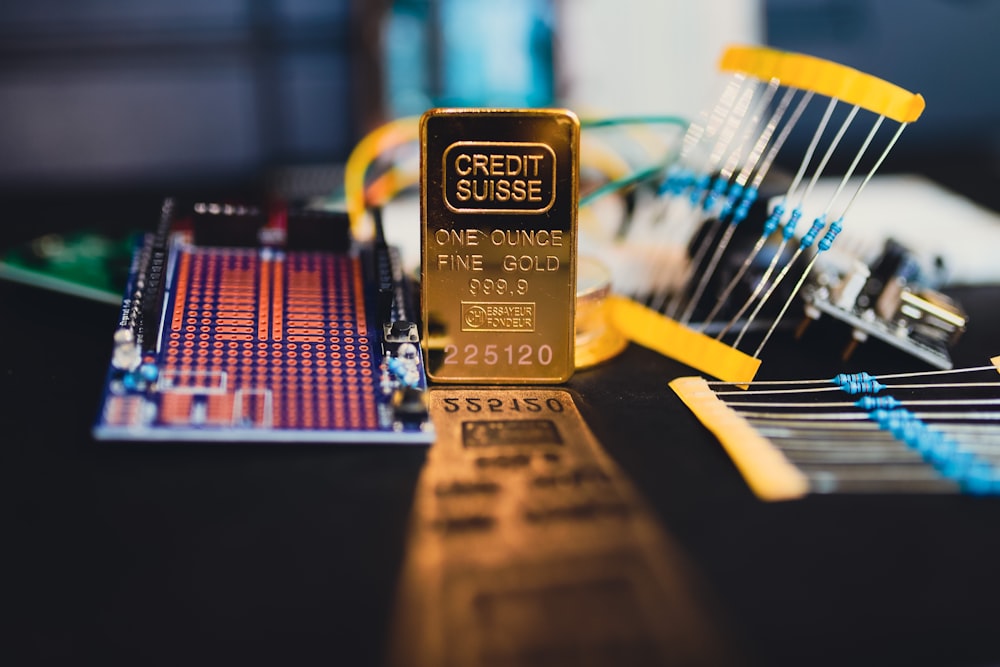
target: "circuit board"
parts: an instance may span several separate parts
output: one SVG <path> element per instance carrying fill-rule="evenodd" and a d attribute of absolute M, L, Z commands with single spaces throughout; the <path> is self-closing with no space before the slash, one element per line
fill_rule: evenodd
<path fill-rule="evenodd" d="M 381 234 L 371 244 L 354 243 L 345 217 L 332 214 L 198 204 L 186 211 L 169 199 L 164 205 L 159 228 L 144 238 L 133 257 L 101 410 L 93 434 L 103 440 L 232 442 L 429 444 L 434 438 L 425 400 L 426 384 L 417 326 L 408 320 L 410 288 Z"/>
<path fill-rule="evenodd" d="M 108 236 L 92 231 L 78 231 L 65 234 L 50 233 L 9 249 L 0 254 L 0 278 L 110 304 L 117 304 L 120 299 L 119 291 L 128 270 L 133 244 L 131 238 Z"/>

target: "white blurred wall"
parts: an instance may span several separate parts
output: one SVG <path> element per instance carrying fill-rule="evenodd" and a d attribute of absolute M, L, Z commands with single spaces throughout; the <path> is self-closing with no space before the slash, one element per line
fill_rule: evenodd
<path fill-rule="evenodd" d="M 717 61 L 725 46 L 732 43 L 761 43 L 763 39 L 763 13 L 761 0 L 561 0 L 558 4 L 556 59 L 558 101 L 580 113 L 637 114 L 680 114 L 691 118 L 710 100 L 718 78 Z"/>

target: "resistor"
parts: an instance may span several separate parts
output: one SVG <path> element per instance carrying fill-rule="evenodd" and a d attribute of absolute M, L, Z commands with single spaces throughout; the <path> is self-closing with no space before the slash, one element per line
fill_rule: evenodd
<path fill-rule="evenodd" d="M 716 203 L 724 194 L 726 190 L 728 182 L 724 177 L 720 175 L 715 178 L 711 188 L 708 192 L 702 204 L 702 208 L 706 213 L 711 211 L 714 207 Z"/>
<path fill-rule="evenodd" d="M 692 206 L 697 206 L 705 192 L 708 189 L 711 182 L 711 176 L 706 173 L 699 176 L 693 180 L 690 196 L 690 202 Z"/>
<path fill-rule="evenodd" d="M 839 386 L 846 393 L 851 395 L 864 394 L 875 394 L 887 387 L 874 379 L 859 381 L 850 381 Z"/>
<path fill-rule="evenodd" d="M 865 410 L 869 411 L 877 409 L 893 409 L 901 406 L 902 404 L 899 400 L 891 396 L 880 396 L 876 397 L 870 396 L 864 396 L 854 403 L 856 406 Z"/>
<path fill-rule="evenodd" d="M 867 382 L 875 379 L 875 377 L 866 372 L 859 372 L 861 373 L 847 374 L 840 373 L 832 379 L 831 382 L 836 385 L 840 386 L 850 382 Z"/>

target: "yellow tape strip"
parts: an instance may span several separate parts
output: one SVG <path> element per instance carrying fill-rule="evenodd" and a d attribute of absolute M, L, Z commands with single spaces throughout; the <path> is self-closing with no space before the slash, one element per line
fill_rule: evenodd
<path fill-rule="evenodd" d="M 785 52 L 760 46 L 734 45 L 729 47 L 724 51 L 719 63 L 720 70 L 732 72 L 739 72 L 763 79 L 771 79 L 774 73 L 780 71 Z"/>
<path fill-rule="evenodd" d="M 786 86 L 808 90 L 858 106 L 902 123 L 911 123 L 919 118 L 925 107 L 924 98 L 880 78 L 831 61 L 802 54 L 776 51 L 765 47 L 747 46 L 730 46 L 724 53 L 719 64 L 721 70 L 748 74 L 764 81 L 776 79 Z"/>
<path fill-rule="evenodd" d="M 681 399 L 704 426 L 716 436 L 754 493 L 763 500 L 770 501 L 798 499 L 809 492 L 808 479 L 772 443 L 763 437 L 745 420 L 718 398 L 702 377 L 681 377 L 670 382 L 669 386 Z"/>
<path fill-rule="evenodd" d="M 690 329 L 665 316 L 634 301 L 617 295 L 611 295 L 609 299 L 613 323 L 629 340 L 669 357 L 725 382 L 744 383 L 752 381 L 760 365 L 760 361 L 721 342 Z"/>
<path fill-rule="evenodd" d="M 990 360 L 993 365 L 997 368 L 998 372 L 1000 372 L 1000 355 L 993 357 Z"/>

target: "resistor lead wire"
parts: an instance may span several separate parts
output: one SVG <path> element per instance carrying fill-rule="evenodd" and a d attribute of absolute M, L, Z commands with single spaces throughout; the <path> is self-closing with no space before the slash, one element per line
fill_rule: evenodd
<path fill-rule="evenodd" d="M 744 167 L 736 177 L 734 185 L 730 189 L 727 202 L 723 204 L 723 211 L 717 216 L 720 222 L 725 222 L 728 213 L 732 211 L 732 200 L 742 193 L 773 134 L 774 130 L 788 108 L 795 91 L 789 88 L 785 93 L 744 160 Z M 736 226 L 741 220 L 734 215 L 715 247 L 713 254 L 702 271 L 697 285 L 688 300 L 687 305 L 679 320 L 683 325 L 689 322 L 700 300 L 736 230 Z M 770 104 L 778 83 L 777 79 L 772 79 L 773 88 L 769 87 L 769 94 L 763 96 L 760 109 Z M 702 243 L 709 244 L 712 237 L 706 236 Z M 721 176 L 729 180 L 725 170 Z M 738 151 L 733 151 L 732 155 L 736 156 Z M 749 139 L 749 133 L 745 139 Z"/>
<path fill-rule="evenodd" d="M 806 151 L 791 184 L 782 199 L 782 203 L 786 203 L 791 201 L 793 195 L 801 184 L 809 165 L 820 142 L 822 136 L 832 116 L 834 110 L 838 102 L 837 98 L 830 98 L 822 117 L 814 132 Z"/>
<path fill-rule="evenodd" d="M 788 421 L 797 421 L 802 420 L 816 423 L 829 422 L 858 422 L 871 420 L 867 412 L 806 412 L 794 413 L 776 412 L 742 411 L 738 414 L 749 421 L 760 419 Z M 944 419 L 943 415 L 949 415 L 953 418 L 959 418 L 971 421 L 1000 421 L 1000 412 L 972 412 L 948 413 L 913 411 L 912 415 L 916 418 L 925 421 L 934 422 L 935 418 Z M 807 403 L 809 407 L 817 404 Z"/>
<path fill-rule="evenodd" d="M 730 150 L 729 154 L 721 168 L 718 180 L 727 184 L 733 177 L 740 165 L 748 165 L 757 142 L 750 141 L 760 128 L 760 122 L 763 114 L 771 103 L 781 83 L 778 79 L 771 79 L 755 105 L 753 113 L 747 114 L 741 127 L 740 138 L 736 145 Z M 749 179 L 748 173 L 743 181 L 742 186 Z M 739 180 L 739 175 L 737 175 L 737 183 Z"/>
<path fill-rule="evenodd" d="M 816 233 L 824 227 L 826 218 L 834 204 L 840 196 L 885 119 L 881 114 L 873 125 L 849 167 L 841 179 L 836 190 L 821 213 L 812 224 Z M 820 253 L 828 248 L 821 243 L 818 251 L 812 258 L 772 323 L 753 356 L 757 358 L 786 312 L 792 300 L 798 293 L 812 269 Z M 748 319 L 747 323 L 734 344 L 737 347 L 747 329 L 787 272 L 783 270 Z M 786 266 L 790 268 L 795 262 L 803 248 L 802 243 Z M 818 170 L 823 168 L 831 155 L 835 145 L 831 145 Z M 816 182 L 815 173 L 803 198 L 809 194 Z M 842 223 L 847 207 L 837 220 L 838 227 Z M 859 107 L 855 107 L 848 119 L 848 124 Z M 856 192 L 848 206 L 849 207 L 856 197 Z M 893 141 L 885 151 L 891 150 Z M 846 123 L 841 129 L 846 130 Z M 829 239 L 832 244 L 834 236 Z M 781 257 L 779 252 L 775 257 Z M 839 137 L 834 141 L 839 141 Z"/>
<path fill-rule="evenodd" d="M 690 123 L 681 142 L 681 149 L 676 163 L 668 171 L 667 177 L 661 187 L 661 193 L 665 195 L 664 199 L 669 200 L 672 195 L 682 195 L 693 182 L 694 175 L 692 162 L 698 147 L 704 142 L 706 143 L 716 135 L 730 113 L 742 89 L 748 82 L 748 78 L 740 72 L 730 77 L 710 112 L 704 111 L 700 113 L 699 121 Z"/>
<path fill-rule="evenodd" d="M 821 402 L 770 402 L 749 401 L 745 402 L 728 402 L 729 406 L 735 409 L 745 407 L 794 408 L 830 408 L 863 407 L 857 402 L 843 401 Z M 935 406 L 963 406 L 986 405 L 1000 405 L 1000 398 L 982 399 L 909 399 L 903 400 L 893 399 L 893 407 L 922 406 L 926 407 Z"/>
<path fill-rule="evenodd" d="M 914 412 L 913 415 L 917 418 L 927 422 L 942 421 L 946 421 L 951 422 L 957 420 L 962 420 L 970 422 L 989 421 L 1000 421 L 1000 412 L 992 412 L 986 411 L 980 412 Z"/>
<path fill-rule="evenodd" d="M 808 199 L 841 141 L 860 110 L 859 105 L 854 105 L 843 122 L 828 146 L 825 153 L 811 177 L 807 186 L 799 198 L 798 203 L 800 209 Z"/>
<path fill-rule="evenodd" d="M 835 452 L 856 457 L 886 451 L 893 448 L 910 452 L 913 456 L 921 457 L 920 453 L 910 447 L 903 438 L 871 421 L 871 429 L 847 429 L 843 427 L 856 423 L 839 424 L 837 428 L 809 429 L 800 424 L 771 426 L 755 421 L 751 421 L 758 434 L 766 438 L 786 452 L 791 448 L 799 452 L 808 451 L 826 453 Z M 968 432 L 950 428 L 946 429 L 930 425 L 927 431 L 949 439 L 964 450 L 993 461 L 1000 460 L 1000 443 L 996 440 L 1000 430 L 995 428 L 976 432 Z"/>
<path fill-rule="evenodd" d="M 727 83 L 710 113 L 703 113 L 703 122 L 694 122 L 690 124 L 682 140 L 682 147 L 676 163 L 670 168 L 660 190 L 663 202 L 652 222 L 657 229 L 656 238 L 668 238 L 677 227 L 692 227 L 699 216 L 699 208 L 692 202 L 697 200 L 693 193 L 705 187 L 709 177 L 705 174 L 699 174 L 698 165 L 699 148 L 712 142 L 733 114 L 737 101 L 744 97 L 743 91 L 749 87 L 751 92 L 758 82 L 741 73 L 735 73 Z M 687 203 L 689 210 L 684 219 L 671 224 L 668 220 L 669 204 L 679 199 Z M 661 308 L 666 298 L 664 294 L 657 309 Z M 662 258 L 662 250 L 656 254 Z M 657 261 L 654 257 L 654 272 Z M 651 284 L 658 284 L 657 279 Z M 689 189 L 692 194 L 688 196 Z"/>
<path fill-rule="evenodd" d="M 725 327 L 717 334 L 716 339 L 720 341 L 739 320 L 766 286 L 784 251 L 787 244 L 794 234 L 795 225 L 802 212 L 802 207 L 818 181 L 831 157 L 860 108 L 855 104 L 832 139 L 805 189 L 799 194 L 797 202 L 783 231 L 783 238 L 770 263 L 749 297 Z M 785 202 L 789 201 L 793 192 L 797 189 L 819 140 L 832 112 L 836 97 L 832 99 L 813 139 L 792 185 L 776 211 L 783 211 Z M 732 347 L 737 348 L 744 335 L 777 286 L 788 272 L 788 267 L 793 264 L 800 254 L 802 249 L 801 244 L 774 282 L 764 293 L 754 310 L 739 333 Z"/>
<path fill-rule="evenodd" d="M 862 374 L 870 379 L 886 380 L 959 374 L 988 371 L 999 372 L 1000 368 L 994 365 L 984 365 L 982 366 L 908 372 L 874 375 Z M 772 380 L 757 380 L 749 382 L 730 382 L 715 380 L 706 381 L 709 386 L 749 386 L 772 385 L 799 385 L 826 384 L 839 379 L 832 380 L 827 378 L 822 379 Z"/>
<path fill-rule="evenodd" d="M 738 348 L 744 336 L 754 320 L 768 300 L 790 270 L 792 266 L 805 249 L 800 245 L 793 254 L 790 260 L 784 264 L 777 276 L 760 297 L 751 313 L 744 323 L 732 345 L 734 349 Z M 772 259 L 771 263 L 752 293 L 745 303 L 724 329 L 720 331 L 716 338 L 720 340 L 738 320 L 752 303 L 756 295 L 760 293 L 759 288 L 765 285 L 770 272 L 774 269 L 788 240 L 786 237 Z"/>
<path fill-rule="evenodd" d="M 699 115 L 699 119 L 690 123 L 681 141 L 681 148 L 676 161 L 668 170 L 666 177 L 660 187 L 661 200 L 665 203 L 660 208 L 654 221 L 655 225 L 664 226 L 670 202 L 679 199 L 688 200 L 684 196 L 690 188 L 695 187 L 696 177 L 695 167 L 699 147 L 712 141 L 731 113 L 740 93 L 748 84 L 755 85 L 749 77 L 741 73 L 734 73 L 728 80 L 710 111 L 702 111 Z M 618 233 L 622 236 L 621 228 Z"/>
<path fill-rule="evenodd" d="M 866 152 L 885 119 L 885 116 L 880 115 L 876 120 L 859 150 L 849 167 L 841 179 L 836 190 L 828 202 L 820 217 L 825 219 L 833 206 L 844 190 L 849 180 L 853 175 L 862 157 Z M 843 214 L 839 217 L 843 219 Z"/>
<path fill-rule="evenodd" d="M 729 114 L 712 149 L 699 172 L 699 182 L 689 197 L 698 220 L 704 217 L 698 207 L 702 199 L 709 196 L 709 183 L 712 173 L 718 171 L 728 153 L 733 142 L 747 118 L 749 108 L 755 95 L 758 82 L 754 81 L 752 85 L 743 90 L 733 109 Z M 710 240 L 714 238 L 718 228 L 718 221 L 714 219 L 705 239 L 692 258 L 689 266 L 693 269 L 699 265 L 708 249 Z M 690 275 L 675 293 L 668 305 L 666 312 L 668 316 L 672 316 L 682 304 L 687 285 L 690 279 Z M 652 307 L 657 310 L 661 307 L 666 295 L 662 298 L 657 298 Z"/>
<path fill-rule="evenodd" d="M 773 163 L 778 153 L 814 95 L 813 91 L 805 91 L 788 120 L 783 126 L 754 175 L 750 188 L 755 194 Z M 713 307 L 698 330 L 703 333 L 706 328 L 715 318 L 745 274 L 749 269 L 766 242 L 773 232 L 766 225 L 758 239 L 736 273 L 721 293 Z"/>
<path fill-rule="evenodd" d="M 800 119 L 804 111 L 814 96 L 814 91 L 807 90 L 800 99 L 788 120 L 783 126 L 778 136 L 772 144 L 753 179 L 751 186 L 756 188 L 760 186 L 782 147 L 793 129 Z"/>
<path fill-rule="evenodd" d="M 814 266 L 820 254 L 829 248 L 833 241 L 835 235 L 830 238 L 830 244 L 820 243 L 816 252 L 806 267 L 777 315 L 772 322 L 768 330 L 752 356 L 757 359 L 763 349 L 790 306 L 792 301 L 798 293 Z M 838 223 L 842 222 L 848 211 L 884 161 L 907 125 L 903 122 L 897 130 L 886 147 L 854 193 L 838 218 Z M 880 116 L 878 121 L 869 136 L 861 150 L 866 148 L 880 125 L 883 118 Z M 860 156 L 860 152 L 852 166 L 856 166 Z M 753 321 L 753 314 L 749 319 L 748 323 Z M 795 257 L 788 265 L 793 265 Z M 761 300 L 761 305 L 767 298 Z"/>
<path fill-rule="evenodd" d="M 761 183 L 776 154 L 775 145 L 780 146 L 790 131 L 789 123 L 794 124 L 800 114 L 795 113 L 802 107 L 801 103 L 797 106 L 789 120 L 782 126 L 782 130 L 772 143 L 773 136 L 798 90 L 793 88 L 788 88 L 785 92 L 764 128 L 759 135 L 757 140 L 741 171 L 736 178 L 736 182 L 741 188 L 751 182 L 751 188 Z M 807 102 L 811 94 L 805 94 L 802 99 Z M 764 152 L 770 144 L 771 148 L 765 156 Z M 765 157 L 771 158 L 766 161 Z"/>
<path fill-rule="evenodd" d="M 753 99 L 757 92 L 759 82 L 752 80 L 750 85 L 745 87 L 733 108 L 727 116 L 721 128 L 718 133 L 718 137 L 699 171 L 700 178 L 707 182 L 711 175 L 720 168 L 732 144 L 744 122 Z M 698 194 L 706 194 L 708 187 L 703 187 L 704 192 Z M 694 203 L 694 194 L 692 194 L 692 202 Z"/>
<path fill-rule="evenodd" d="M 702 262 L 718 232 L 722 224 L 717 218 L 712 218 L 705 222 L 706 227 L 703 240 L 699 245 L 689 263 L 689 275 L 673 294 L 664 312 L 667 317 L 674 317 L 679 309 L 685 302 L 685 293 L 692 274 Z M 652 305 L 654 309 L 659 310 L 666 296 L 664 292 L 664 298 L 659 299 Z"/>
<path fill-rule="evenodd" d="M 795 213 L 801 213 L 804 203 L 808 198 L 844 135 L 860 109 L 859 105 L 854 105 L 828 146 L 803 193 L 800 195 L 791 220 L 796 220 Z M 759 313 L 788 273 L 792 266 L 807 246 L 800 243 L 792 257 L 785 265 L 771 285 L 764 293 L 742 327 L 733 345 L 737 349 L 744 336 Z M 794 230 L 789 230 L 786 225 L 783 241 L 772 260 L 772 265 L 762 278 L 758 286 L 764 284 L 775 262 L 779 260 L 786 244 Z M 719 340 L 731 328 L 753 300 L 759 291 L 755 288 L 754 292 L 737 314 L 717 337 Z M 821 222 L 818 218 L 811 231 L 818 233 L 823 226 L 816 227 Z M 808 234 L 803 238 L 810 238 Z M 767 334 L 765 343 L 770 334 Z"/>
<path fill-rule="evenodd" d="M 770 418 L 757 418 L 749 415 L 752 413 L 741 413 L 745 419 L 759 429 L 783 430 L 789 432 L 827 433 L 834 434 L 845 434 L 845 437 L 850 437 L 849 433 L 858 431 L 885 432 L 875 423 L 869 419 L 861 421 L 844 422 L 838 423 L 834 426 L 824 421 L 776 419 Z"/>
<path fill-rule="evenodd" d="M 902 133 L 907 127 L 908 123 L 901 123 L 884 150 L 876 162 L 864 178 L 839 216 L 840 220 L 845 217 L 861 193 L 868 184 L 887 156 L 898 140 Z"/>
<path fill-rule="evenodd" d="M 798 420 L 840 422 L 840 421 L 851 422 L 870 421 L 868 413 L 860 411 L 852 412 L 810 412 L 792 413 L 749 411 L 739 411 L 738 414 L 745 419 L 751 420 L 760 418 L 764 419 L 794 421 Z M 771 406 L 771 403 L 759 403 L 758 406 Z M 814 407 L 817 404 L 799 404 Z M 854 406 L 853 402 L 846 405 Z"/>
<path fill-rule="evenodd" d="M 811 441 L 821 444 L 829 438 L 845 438 L 855 443 L 855 436 L 851 433 L 882 433 L 894 438 L 891 433 L 874 421 L 869 420 L 854 422 L 838 423 L 833 427 L 829 422 L 806 420 L 792 420 L 762 419 L 746 418 L 760 433 L 806 434 Z M 1000 449 L 1000 442 L 995 439 L 996 434 L 1000 434 L 1000 426 L 991 424 L 946 422 L 942 424 L 926 419 L 920 419 L 931 428 L 950 435 L 963 436 L 995 436 L 990 440 L 996 448 Z"/>
<path fill-rule="evenodd" d="M 849 444 L 860 442 L 859 435 L 871 439 L 877 434 L 886 439 L 899 440 L 893 434 L 871 420 L 852 422 L 838 422 L 835 426 L 830 422 L 784 421 L 773 419 L 759 419 L 747 418 L 748 423 L 752 424 L 757 432 L 768 437 L 802 437 L 819 448 L 832 440 L 840 440 Z M 966 437 L 977 442 L 990 444 L 994 449 L 1000 451 L 1000 442 L 995 438 L 1000 432 L 1000 428 L 994 425 L 970 424 L 950 424 L 946 426 L 928 423 L 929 427 L 952 436 Z M 988 440 L 983 440 L 988 435 Z"/>
<path fill-rule="evenodd" d="M 785 202 L 790 201 L 804 177 L 838 102 L 837 98 L 830 98 L 828 103 L 812 137 L 797 171 L 789 188 L 776 209 L 778 217 L 776 221 L 780 224 Z M 764 274 L 745 304 L 729 324 L 716 336 L 717 341 L 721 339 L 749 307 L 766 284 L 767 279 L 773 271 L 778 260 L 788 240 L 786 236 Z M 666 293 L 652 306 L 658 310 L 665 299 Z M 667 316 L 672 315 L 673 309 L 666 311 Z M 681 295 L 684 290 L 677 290 Z M 679 298 L 675 293 L 675 300 Z"/>
<path fill-rule="evenodd" d="M 752 355 L 754 359 L 758 358 L 763 349 L 780 322 L 783 318 L 793 299 L 801 288 L 807 278 L 811 272 L 821 253 L 826 248 L 820 247 L 812 257 L 793 288 L 789 296 L 782 306 L 778 314 L 773 320 L 765 335 Z M 794 261 L 793 261 L 788 264 L 790 268 Z M 738 345 L 734 343 L 734 348 Z M 752 315 L 749 321 L 752 321 Z M 747 331 L 745 327 L 743 331 Z"/>
<path fill-rule="evenodd" d="M 972 383 L 926 383 L 878 385 L 874 391 L 863 393 L 876 393 L 883 389 L 903 389 L 910 390 L 923 389 L 1000 387 L 1000 382 L 976 382 Z M 813 387 L 801 389 L 750 389 L 743 391 L 716 391 L 717 396 L 775 395 L 780 394 L 810 393 L 840 391 L 845 391 L 841 386 L 829 386 L 825 387 Z M 860 392 L 848 392 L 852 393 L 862 393 Z"/>

